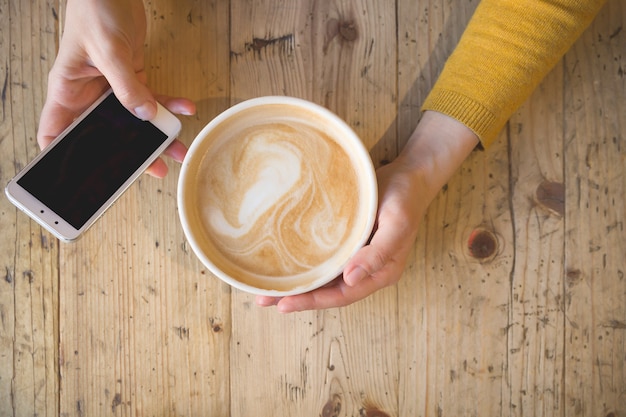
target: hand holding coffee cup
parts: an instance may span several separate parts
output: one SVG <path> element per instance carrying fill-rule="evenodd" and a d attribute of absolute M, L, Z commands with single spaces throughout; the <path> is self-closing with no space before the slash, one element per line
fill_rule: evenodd
<path fill-rule="evenodd" d="M 274 296 L 284 296 L 307 292 L 324 285 L 340 275 L 346 263 L 368 240 L 373 228 L 377 205 L 377 189 L 375 171 L 368 153 L 359 138 L 340 118 L 321 106 L 297 98 L 272 96 L 248 100 L 232 107 L 215 118 L 196 137 L 185 158 L 179 180 L 178 203 L 181 222 L 188 242 L 202 263 L 217 277 L 237 288 L 254 294 Z"/>

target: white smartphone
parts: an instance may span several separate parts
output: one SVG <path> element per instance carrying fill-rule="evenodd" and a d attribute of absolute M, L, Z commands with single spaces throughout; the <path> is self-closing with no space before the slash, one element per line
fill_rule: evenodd
<path fill-rule="evenodd" d="M 5 191 L 10 201 L 58 238 L 64 241 L 72 241 L 89 228 L 171 143 L 181 130 L 181 123 L 176 117 L 162 106 L 158 105 L 157 117 L 150 121 L 142 121 L 122 106 L 110 89 L 94 103 L 17 175 L 7 185 Z"/>

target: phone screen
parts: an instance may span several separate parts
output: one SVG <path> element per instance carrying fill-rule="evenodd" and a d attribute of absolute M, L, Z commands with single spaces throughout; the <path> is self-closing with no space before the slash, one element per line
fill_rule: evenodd
<path fill-rule="evenodd" d="M 167 139 L 167 135 L 161 131 L 151 123 L 140 120 L 123 107 L 114 94 L 111 94 L 101 103 L 23 176 L 16 182 L 74 227 L 79 230 L 97 211 Z"/>

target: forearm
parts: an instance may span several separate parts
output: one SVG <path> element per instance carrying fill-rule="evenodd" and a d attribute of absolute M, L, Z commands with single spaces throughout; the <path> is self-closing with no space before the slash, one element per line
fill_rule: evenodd
<path fill-rule="evenodd" d="M 462 122 L 477 134 L 485 146 L 489 145 L 496 137 L 513 112 L 524 102 L 538 84 L 561 58 L 591 21 L 604 4 L 606 0 L 482 0 L 464 33 L 457 47 L 447 62 L 442 73 L 424 104 L 423 110 L 433 110 L 447 114 Z"/>
<path fill-rule="evenodd" d="M 467 127 L 458 121 L 441 113 L 430 111 L 425 111 L 418 125 L 397 160 L 406 170 L 414 175 L 415 179 L 421 186 L 422 198 L 430 202 L 453 175 L 479 142 L 478 137 Z"/>

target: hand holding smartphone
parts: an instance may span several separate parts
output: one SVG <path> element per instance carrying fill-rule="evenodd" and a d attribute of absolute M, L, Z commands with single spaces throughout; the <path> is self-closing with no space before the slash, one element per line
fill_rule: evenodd
<path fill-rule="evenodd" d="M 10 201 L 58 238 L 64 241 L 72 241 L 91 226 L 176 138 L 181 128 L 181 122 L 171 113 L 158 103 L 157 117 L 150 121 L 140 120 L 121 105 L 110 89 L 105 93 L 6 185 L 5 192 Z"/>

